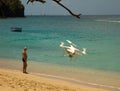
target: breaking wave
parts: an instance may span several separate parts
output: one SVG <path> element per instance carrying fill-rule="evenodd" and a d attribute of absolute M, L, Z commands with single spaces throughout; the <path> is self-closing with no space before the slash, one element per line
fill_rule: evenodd
<path fill-rule="evenodd" d="M 97 20 L 95 21 L 104 22 L 111 22 L 116 23 L 120 23 L 120 19 L 119 21 L 115 20 Z"/>

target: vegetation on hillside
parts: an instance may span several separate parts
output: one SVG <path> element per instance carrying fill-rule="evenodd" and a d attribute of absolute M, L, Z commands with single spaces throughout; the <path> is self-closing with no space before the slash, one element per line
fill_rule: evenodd
<path fill-rule="evenodd" d="M 0 17 L 24 17 L 24 7 L 20 0 L 0 0 Z"/>

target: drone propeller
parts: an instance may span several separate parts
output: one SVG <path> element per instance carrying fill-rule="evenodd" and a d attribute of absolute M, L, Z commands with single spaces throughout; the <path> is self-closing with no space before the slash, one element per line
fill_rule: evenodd
<path fill-rule="evenodd" d="M 66 40 L 68 43 L 74 46 L 77 46 L 69 40 Z"/>

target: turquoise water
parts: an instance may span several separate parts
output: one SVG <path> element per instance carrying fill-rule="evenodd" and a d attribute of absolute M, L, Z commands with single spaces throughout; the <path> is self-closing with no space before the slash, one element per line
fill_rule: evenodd
<path fill-rule="evenodd" d="M 41 16 L 37 17 L 31 16 L 32 17 L 20 18 L 14 18 L 0 19 L 0 57 L 3 58 L 8 58 L 17 59 L 21 60 L 21 53 L 24 46 L 28 47 L 28 60 L 31 61 L 35 61 L 43 63 L 51 64 L 55 64 L 65 66 L 78 68 L 84 68 L 93 69 L 116 72 L 120 73 L 120 16 L 81 16 L 81 19 L 77 19 L 73 17 L 59 16 Z M 66 39 L 70 40 L 76 44 L 78 49 L 82 50 L 82 48 L 87 48 L 87 55 L 82 56 L 78 56 L 75 58 L 73 58 L 73 62 L 70 62 L 68 57 L 63 57 L 63 51 L 64 50 L 59 47 L 61 41 L 62 41 L 67 45 Z M 22 27 L 24 31 L 20 33 L 16 32 L 11 32 L 10 29 L 12 27 Z"/>

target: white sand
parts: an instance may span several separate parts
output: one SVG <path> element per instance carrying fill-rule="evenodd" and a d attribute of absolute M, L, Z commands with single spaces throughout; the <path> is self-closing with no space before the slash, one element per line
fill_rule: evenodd
<path fill-rule="evenodd" d="M 88 86 L 86 86 L 75 84 L 69 82 L 53 79 L 55 80 L 48 78 L 47 78 L 36 76 L 29 74 L 23 74 L 22 72 L 15 70 L 0 69 L 0 91 L 106 91 L 108 90 L 99 89 L 101 88 L 96 88 Z"/>

